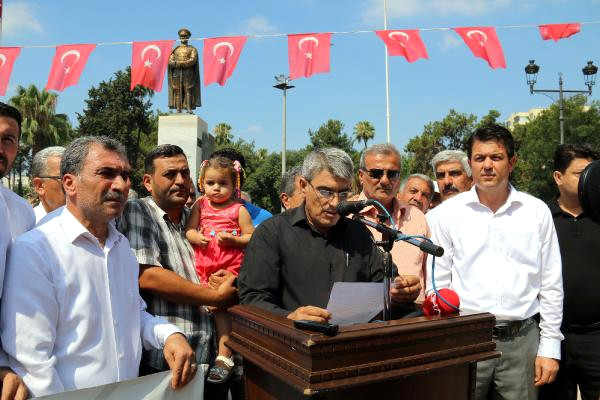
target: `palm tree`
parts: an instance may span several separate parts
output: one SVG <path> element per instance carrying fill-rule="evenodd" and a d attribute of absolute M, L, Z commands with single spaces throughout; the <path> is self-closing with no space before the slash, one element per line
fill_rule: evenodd
<path fill-rule="evenodd" d="M 215 141 L 218 146 L 222 146 L 230 144 L 232 141 L 233 135 L 231 132 L 232 128 L 229 124 L 225 123 L 219 123 L 214 127 L 213 134 L 215 137 Z"/>
<path fill-rule="evenodd" d="M 375 129 L 373 125 L 368 121 L 360 121 L 355 125 L 354 129 L 355 141 L 357 142 L 362 141 L 366 150 L 368 141 L 373 139 L 375 135 Z"/>
<path fill-rule="evenodd" d="M 26 88 L 19 86 L 17 88 L 17 94 L 9 100 L 11 104 L 21 111 L 23 117 L 21 137 L 22 144 L 30 148 L 33 155 L 45 147 L 64 144 L 69 141 L 71 133 L 71 126 L 65 114 L 56 114 L 57 95 L 48 92 L 44 90 L 40 90 L 33 84 Z"/>
<path fill-rule="evenodd" d="M 18 193 L 22 195 L 23 191 L 21 178 L 24 171 L 24 166 L 30 165 L 34 154 L 48 146 L 61 145 L 66 143 L 70 140 L 72 129 L 66 114 L 56 114 L 57 95 L 44 90 L 40 91 L 33 83 L 27 89 L 19 85 L 16 90 L 17 94 L 9 99 L 9 103 L 15 107 L 21 112 L 23 119 L 21 127 L 19 158 L 17 165 L 19 182 L 18 187 Z"/>

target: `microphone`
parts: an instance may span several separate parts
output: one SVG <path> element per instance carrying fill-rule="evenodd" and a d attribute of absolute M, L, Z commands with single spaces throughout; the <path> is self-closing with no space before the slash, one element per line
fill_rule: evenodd
<path fill-rule="evenodd" d="M 439 296 L 434 292 L 427 296 L 423 303 L 422 308 L 423 313 L 427 316 L 456 314 L 459 312 L 460 300 L 457 294 L 453 289 L 443 288 L 438 291 Z"/>
<path fill-rule="evenodd" d="M 375 204 L 375 202 L 372 198 L 367 200 L 355 201 L 343 201 L 338 204 L 337 209 L 337 213 L 341 216 L 346 216 L 350 214 L 355 214 L 359 212 L 366 207 Z"/>

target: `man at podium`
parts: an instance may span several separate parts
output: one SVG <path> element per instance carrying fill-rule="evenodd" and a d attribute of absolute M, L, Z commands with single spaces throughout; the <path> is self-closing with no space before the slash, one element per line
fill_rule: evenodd
<path fill-rule="evenodd" d="M 353 173 L 352 159 L 343 151 L 334 147 L 312 151 L 304 161 L 299 184 L 305 196 L 304 205 L 275 216 L 261 224 L 255 231 L 246 251 L 238 282 L 240 300 L 241 304 L 251 304 L 295 320 L 310 320 L 325 323 L 331 315 L 325 308 L 334 282 L 377 282 L 383 280 L 383 255 L 374 245 L 370 232 L 364 225 L 339 215 L 336 210 L 338 203 L 350 198 Z M 417 276 L 395 277 L 395 288 L 391 289 L 392 301 L 400 303 L 414 301 L 422 288 Z"/>

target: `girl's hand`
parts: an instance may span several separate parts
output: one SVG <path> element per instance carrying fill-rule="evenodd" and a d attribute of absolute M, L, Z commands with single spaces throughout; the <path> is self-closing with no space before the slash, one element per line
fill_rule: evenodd
<path fill-rule="evenodd" d="M 235 244 L 237 238 L 238 237 L 231 234 L 232 233 L 224 232 L 222 231 L 217 234 L 217 243 L 221 246 L 231 246 Z"/>
<path fill-rule="evenodd" d="M 202 248 L 206 248 L 210 242 L 211 240 L 211 238 L 205 236 L 198 232 L 197 239 L 196 237 L 197 240 L 192 243 Z"/>

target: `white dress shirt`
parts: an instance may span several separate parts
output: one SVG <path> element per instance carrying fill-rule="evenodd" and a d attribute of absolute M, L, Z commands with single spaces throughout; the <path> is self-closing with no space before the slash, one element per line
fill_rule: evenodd
<path fill-rule="evenodd" d="M 540 313 L 540 342 L 537 355 L 560 359 L 560 351 L 563 291 L 562 284 L 561 258 L 556 234 L 551 214 L 547 206 L 540 200 L 511 187 L 507 201 L 494 214 L 486 205 L 480 204 L 475 185 L 470 191 L 459 194 L 447 200 L 426 215 L 431 232 L 432 241 L 445 249 L 444 256 L 436 258 L 434 274 L 437 288 L 449 287 L 456 291 L 460 299 L 461 309 L 493 313 L 497 320 L 522 320 Z M 427 293 L 432 292 L 431 277 L 431 257 L 428 258 Z"/>
<path fill-rule="evenodd" d="M 137 377 L 142 348 L 161 348 L 169 335 L 181 330 L 145 312 L 146 306 L 139 294 L 138 283 L 139 266 L 127 239 L 109 223 L 109 233 L 104 247 L 65 207 L 60 214 L 22 236 L 13 244 L 7 263 L 6 288 L 1 311 L 1 336 L 4 347 L 10 358 L 10 365 L 23 379 L 33 395 L 38 396 L 110 383 Z"/>
<path fill-rule="evenodd" d="M 35 218 L 32 206 L 24 199 L 0 183 L 0 298 L 2 295 L 2 291 L 7 253 L 9 246 L 17 237 L 33 228 L 35 224 Z"/>
<path fill-rule="evenodd" d="M 40 202 L 38 205 L 33 208 L 35 215 L 36 220 L 36 224 L 39 223 L 42 218 L 47 215 L 47 212 L 44 207 L 42 203 Z"/>

